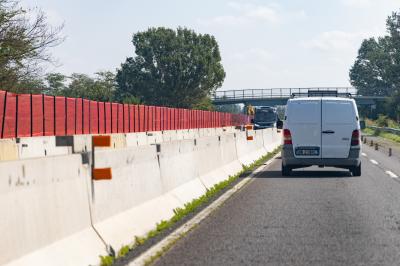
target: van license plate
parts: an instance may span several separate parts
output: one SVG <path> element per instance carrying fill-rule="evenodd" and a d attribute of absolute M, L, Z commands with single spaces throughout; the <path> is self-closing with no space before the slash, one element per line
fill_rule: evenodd
<path fill-rule="evenodd" d="M 297 154 L 295 155 L 302 156 L 318 156 L 319 154 L 319 148 L 296 148 L 295 153 Z"/>

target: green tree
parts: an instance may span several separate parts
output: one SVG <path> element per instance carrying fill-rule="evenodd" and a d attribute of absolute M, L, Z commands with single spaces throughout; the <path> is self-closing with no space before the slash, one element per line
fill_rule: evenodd
<path fill-rule="evenodd" d="M 19 0 L 0 0 L 0 88 L 16 92 L 37 91 L 43 84 L 41 80 L 37 78 L 41 73 L 41 63 L 48 62 L 55 63 L 49 52 L 49 49 L 61 43 L 64 39 L 59 36 L 62 26 L 54 28 L 49 26 L 47 23 L 45 14 L 39 10 L 27 10 L 19 7 Z"/>
<path fill-rule="evenodd" d="M 197 105 L 204 106 L 211 93 L 222 85 L 225 75 L 217 42 L 213 36 L 206 34 L 198 34 L 191 30 L 179 27 L 176 31 L 161 27 L 159 28 L 151 28 L 147 31 L 134 34 L 132 43 L 135 47 L 136 56 L 128 58 L 118 71 L 116 80 L 118 84 L 116 95 L 118 99 L 133 98 L 147 104 L 191 108 Z"/>
<path fill-rule="evenodd" d="M 400 57 L 400 12 L 394 12 L 387 19 L 386 23 L 388 35 L 377 39 L 371 38 L 363 41 L 359 50 L 357 58 L 354 64 L 350 70 L 350 80 L 353 86 L 357 88 L 360 95 L 368 95 L 389 96 L 384 105 L 378 104 L 375 115 L 378 113 L 386 113 L 392 118 L 400 120 Z"/>
<path fill-rule="evenodd" d="M 216 106 L 216 110 L 220 112 L 237 113 L 237 114 L 242 113 L 243 113 L 243 107 L 239 104 L 228 104 L 226 105 L 220 105 Z"/>
<path fill-rule="evenodd" d="M 51 73 L 46 76 L 47 86 L 46 92 L 49 94 L 63 96 L 72 97 L 85 98 L 93 100 L 109 102 L 114 99 L 114 94 L 116 87 L 115 74 L 109 71 L 103 71 L 95 73 L 95 79 L 85 74 L 74 73 L 69 77 L 63 75 L 59 73 Z"/>
<path fill-rule="evenodd" d="M 46 75 L 45 80 L 47 83 L 46 89 L 44 91 L 45 94 L 56 95 L 62 95 L 63 93 L 67 88 L 66 82 L 67 78 L 66 76 L 60 73 L 50 73 Z"/>

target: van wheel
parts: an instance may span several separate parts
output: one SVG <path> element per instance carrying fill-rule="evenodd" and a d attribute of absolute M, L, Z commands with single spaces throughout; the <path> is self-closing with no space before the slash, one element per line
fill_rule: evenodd
<path fill-rule="evenodd" d="M 292 169 L 290 167 L 286 166 L 284 166 L 283 163 L 281 168 L 282 170 L 282 176 L 290 176 L 292 172 Z"/>
<path fill-rule="evenodd" d="M 361 162 L 358 166 L 354 167 L 352 167 L 351 172 L 353 176 L 361 176 Z"/>

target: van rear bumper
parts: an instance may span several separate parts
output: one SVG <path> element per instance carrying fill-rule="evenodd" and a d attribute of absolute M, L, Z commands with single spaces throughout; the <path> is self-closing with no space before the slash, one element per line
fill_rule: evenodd
<path fill-rule="evenodd" d="M 282 162 L 284 166 L 288 166 L 291 168 L 298 168 L 310 166 L 314 165 L 323 166 L 328 166 L 342 168 L 348 168 L 352 167 L 357 166 L 361 163 L 360 154 L 360 147 L 355 148 L 351 148 L 349 154 L 348 158 L 295 158 L 293 151 L 293 145 L 284 145 L 282 151 Z"/>

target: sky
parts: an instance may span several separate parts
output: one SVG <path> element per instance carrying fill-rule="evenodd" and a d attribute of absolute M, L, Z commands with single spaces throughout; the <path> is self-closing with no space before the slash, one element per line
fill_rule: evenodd
<path fill-rule="evenodd" d="M 58 72 L 68 75 L 75 72 L 91 75 L 98 71 L 105 70 L 116 71 L 127 58 L 134 56 L 134 47 L 131 42 L 134 33 L 153 27 L 163 26 L 175 29 L 180 26 L 192 29 L 199 33 L 206 33 L 214 35 L 219 44 L 222 60 L 226 75 L 222 90 L 297 87 L 328 87 L 350 86 L 348 72 L 357 55 L 357 51 L 363 39 L 386 35 L 385 20 L 394 11 L 400 11 L 400 0 L 246 0 L 174 0 L 162 1 L 148 0 L 144 1 L 130 0 L 70 0 L 66 1 L 44 0 L 22 0 L 21 5 L 30 8 L 41 8 L 47 15 L 49 24 L 56 26 L 64 24 L 63 34 L 66 38 L 62 44 L 50 51 L 60 64 L 47 67 L 48 72 Z"/>

